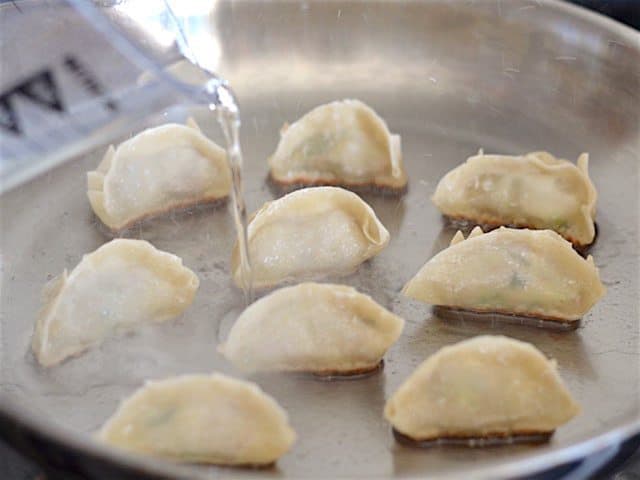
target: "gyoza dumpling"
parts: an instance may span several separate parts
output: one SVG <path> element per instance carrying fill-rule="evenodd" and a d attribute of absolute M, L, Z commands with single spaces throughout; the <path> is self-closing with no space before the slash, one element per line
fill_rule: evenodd
<path fill-rule="evenodd" d="M 344 100 L 329 103 L 315 108 L 292 125 L 283 127 L 277 150 L 269 159 L 271 179 L 280 185 L 337 185 L 349 187 L 372 186 L 392 190 L 401 190 L 406 187 L 407 179 L 402 160 L 400 136 L 391 134 L 386 124 L 370 107 L 357 100 Z"/>
<path fill-rule="evenodd" d="M 112 418 L 108 420 L 99 433 L 99 439 L 109 444 L 138 453 L 185 462 L 243 466 L 269 466 L 289 450 L 295 439 L 295 433 L 288 424 L 287 414 L 274 399 L 263 392 L 256 384 L 227 377 L 220 374 L 206 375 L 186 375 L 148 383 L 121 404 Z"/>
<path fill-rule="evenodd" d="M 580 409 L 564 385 L 558 374 L 555 362 L 548 359 L 532 345 L 502 336 L 479 336 L 441 349 L 422 363 L 387 402 L 384 412 L 385 417 L 400 435 L 419 442 L 440 439 L 486 439 L 524 436 L 533 441 L 548 439 L 555 429 L 564 424 L 579 413 Z"/>
<path fill-rule="evenodd" d="M 97 169 L 87 173 L 88 195 L 93 210 L 103 223 L 115 231 L 123 229 L 144 218 L 173 210 L 213 202 L 229 195 L 231 184 L 231 177 L 224 150 L 203 135 L 193 120 L 186 125 L 168 124 L 146 130 L 116 147 L 110 146 Z"/>
<path fill-rule="evenodd" d="M 430 304 L 479 311 L 510 313 L 562 321 L 574 321 L 580 319 L 606 292 L 600 280 L 598 271 L 590 255 L 586 260 L 572 248 L 570 243 L 551 230 L 536 230 L 500 228 L 485 234 L 477 226 L 465 241 L 460 231 L 452 241 L 451 246 L 435 255 L 404 287 L 403 294 Z"/>
<path fill-rule="evenodd" d="M 271 286 L 291 279 L 308 278 L 312 276 L 343 275 L 351 273 L 364 261 L 376 255 L 388 244 L 389 234 L 370 207 L 356 194 L 337 187 L 315 187 L 299 190 L 267 203 L 254 215 L 248 226 L 248 243 L 252 272 L 253 286 L 259 288 Z M 232 255 L 232 271 L 235 284 L 241 287 L 239 254 L 237 244 Z"/>
<path fill-rule="evenodd" d="M 558 159 L 546 152 L 535 152 L 522 156 L 485 155 L 481 152 L 476 156 L 470 157 L 466 162 L 449 172 L 440 180 L 432 200 L 444 215 L 456 219 L 468 220 L 476 224 L 491 226 L 508 225 L 512 226 L 554 230 L 578 247 L 591 244 L 596 236 L 594 223 L 597 193 L 588 173 L 588 154 L 583 153 L 579 158 L 576 165 L 566 160 Z"/>
<path fill-rule="evenodd" d="M 160 322 L 179 316 L 192 302 L 199 284 L 198 277 L 184 265 L 179 257 L 156 249 L 150 243 L 141 240 L 115 239 L 83 257 L 81 262 L 68 275 L 66 270 L 47 285 L 44 291 L 44 304 L 39 314 L 32 342 L 32 349 L 39 362 L 45 366 L 52 366 L 71 356 L 78 355 L 91 346 L 96 345 L 113 332 L 131 330 L 141 323 Z"/>
<path fill-rule="evenodd" d="M 257 301 L 248 307 L 237 320 L 230 332 L 226 343 L 219 348 L 228 360 L 244 371 L 298 371 L 326 375 L 349 375 L 362 373 L 377 369 L 385 352 L 399 338 L 405 321 L 378 305 L 374 300 L 351 287 L 331 284 L 304 283 L 280 289 Z"/>

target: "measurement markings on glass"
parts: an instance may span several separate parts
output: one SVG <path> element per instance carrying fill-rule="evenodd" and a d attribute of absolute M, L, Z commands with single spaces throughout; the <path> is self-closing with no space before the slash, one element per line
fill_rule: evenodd
<path fill-rule="evenodd" d="M 68 114 L 69 110 L 62 95 L 58 76 L 56 76 L 53 68 L 44 68 L 29 76 L 0 94 L 0 125 L 2 131 L 14 136 L 27 136 L 32 124 L 37 123 L 34 113 L 17 105 L 17 99 L 22 98 L 45 111 L 64 115 Z M 83 62 L 73 55 L 66 55 L 61 63 L 65 70 L 70 73 L 84 91 L 93 97 L 105 97 L 105 90 L 100 81 Z M 109 111 L 114 112 L 118 110 L 118 105 L 113 99 L 106 97 L 102 105 Z M 35 131 L 42 132 L 40 127 Z"/>

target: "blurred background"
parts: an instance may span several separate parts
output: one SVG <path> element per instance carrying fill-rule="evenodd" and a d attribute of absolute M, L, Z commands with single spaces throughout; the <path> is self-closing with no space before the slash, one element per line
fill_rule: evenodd
<path fill-rule="evenodd" d="M 572 3 L 585 7 L 617 20 L 630 26 L 636 29 L 640 29 L 640 2 L 637 0 L 571 0 Z"/>

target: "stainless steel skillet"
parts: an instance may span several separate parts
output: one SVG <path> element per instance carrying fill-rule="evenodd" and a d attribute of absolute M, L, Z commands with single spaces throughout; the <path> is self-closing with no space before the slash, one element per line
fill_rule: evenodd
<path fill-rule="evenodd" d="M 216 2 L 208 13 L 214 27 L 210 51 L 218 57 L 218 71 L 232 84 L 242 105 L 248 206 L 252 210 L 274 196 L 266 183 L 266 159 L 277 143 L 279 128 L 320 103 L 340 98 L 357 97 L 371 104 L 402 137 L 404 156 L 410 176 L 409 193 L 401 198 L 365 196 L 393 236 L 386 252 L 346 280 L 408 320 L 405 334 L 389 353 L 383 373 L 360 381 L 332 383 L 280 376 L 253 377 L 288 410 L 300 439 L 273 471 L 244 471 L 174 465 L 124 455 L 101 447 L 88 437 L 143 380 L 180 373 L 219 370 L 235 374 L 214 350 L 241 307 L 242 297 L 230 284 L 228 258 L 233 239 L 231 218 L 224 209 L 196 211 L 147 223 L 133 233 L 179 255 L 202 277 L 201 289 L 193 308 L 179 321 L 132 336 L 120 337 L 49 372 L 37 368 L 27 351 L 41 288 L 48 276 L 74 266 L 82 255 L 107 240 L 91 215 L 85 196 L 84 172 L 94 167 L 105 149 L 103 145 L 0 197 L 2 276 L 0 335 L 0 420 L 2 435 L 37 459 L 103 478 L 139 478 L 145 472 L 173 478 L 262 477 L 404 477 L 491 478 L 524 475 L 601 450 L 640 429 L 640 397 L 639 292 L 640 42 L 638 34 L 612 21 L 557 1 L 506 1 L 342 2 Z M 583 150 L 591 153 L 591 173 L 600 194 L 598 208 L 599 238 L 592 251 L 609 292 L 574 332 L 555 332 L 511 325 L 444 321 L 432 316 L 430 308 L 399 297 L 401 285 L 452 236 L 428 199 L 441 175 L 481 148 L 493 152 L 515 153 L 543 149 L 573 160 Z M 397 445 L 381 415 L 383 403 L 420 361 L 443 345 L 485 332 L 506 334 L 532 343 L 558 361 L 561 373 L 585 410 L 576 420 L 559 430 L 549 445 L 471 450 L 456 448 L 418 450 Z M 197 119 L 214 138 L 221 140 L 213 119 L 196 110 Z"/>

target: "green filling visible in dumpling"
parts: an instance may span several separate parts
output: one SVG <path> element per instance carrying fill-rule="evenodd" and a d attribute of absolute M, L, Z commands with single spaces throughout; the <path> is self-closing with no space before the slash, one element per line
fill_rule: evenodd
<path fill-rule="evenodd" d="M 172 407 L 167 409 L 162 410 L 151 416 L 146 420 L 146 424 L 151 427 L 155 427 L 168 422 L 173 416 L 176 412 L 177 408 L 176 407 Z"/>
<path fill-rule="evenodd" d="M 309 137 L 301 144 L 297 147 L 294 156 L 300 156 L 306 159 L 325 155 L 329 150 L 333 148 L 337 141 L 332 135 L 321 132 Z"/>
<path fill-rule="evenodd" d="M 561 218 L 556 218 L 552 219 L 549 225 L 551 229 L 556 230 L 554 231 L 562 232 L 566 231 L 569 227 L 569 223 L 567 219 Z"/>

